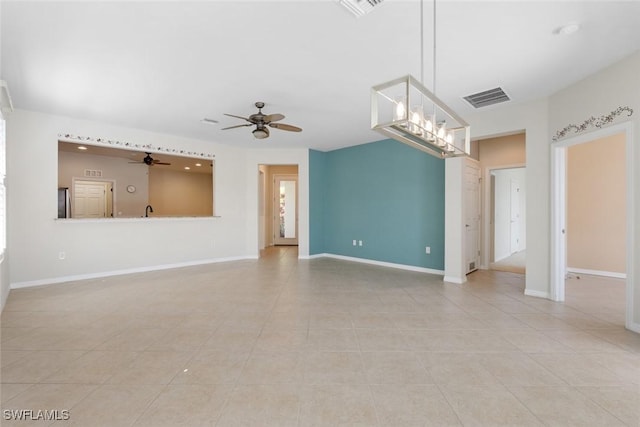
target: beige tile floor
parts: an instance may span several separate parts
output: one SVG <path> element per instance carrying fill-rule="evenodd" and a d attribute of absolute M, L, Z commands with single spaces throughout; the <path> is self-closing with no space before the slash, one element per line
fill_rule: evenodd
<path fill-rule="evenodd" d="M 1 352 L 2 409 L 69 410 L 70 420 L 54 422 L 55 426 L 407 426 L 481 425 L 640 426 L 640 337 L 623 329 L 624 282 L 586 277 L 568 279 L 566 304 L 523 296 L 523 276 L 515 273 L 477 271 L 465 285 L 444 284 L 439 277 L 330 259 L 298 260 L 295 247 L 269 249 L 260 260 L 225 263 L 84 281 L 12 291 L 2 317 Z M 2 426 L 48 425 L 47 421 L 15 422 L 2 419 Z"/>

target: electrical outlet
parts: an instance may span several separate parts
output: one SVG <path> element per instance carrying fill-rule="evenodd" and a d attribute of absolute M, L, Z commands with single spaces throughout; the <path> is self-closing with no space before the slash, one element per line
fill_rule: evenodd
<path fill-rule="evenodd" d="M 360 240 L 359 239 L 358 246 L 363 246 L 363 242 L 364 241 Z"/>
<path fill-rule="evenodd" d="M 352 241 L 352 245 L 355 246 L 356 246 L 357 243 L 355 239 Z"/>
<path fill-rule="evenodd" d="M 59 254 L 59 258 L 60 260 L 64 260 L 66 257 L 66 253 L 64 251 L 60 251 Z"/>
<path fill-rule="evenodd" d="M 426 254 L 431 254 L 431 250 L 430 246 L 427 246 L 425 249 Z"/>

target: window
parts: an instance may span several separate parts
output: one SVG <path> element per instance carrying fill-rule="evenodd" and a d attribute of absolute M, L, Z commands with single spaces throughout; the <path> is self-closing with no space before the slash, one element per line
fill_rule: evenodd
<path fill-rule="evenodd" d="M 6 248 L 6 233 L 7 229 L 6 220 L 6 189 L 5 185 L 6 165 L 6 151 L 5 120 L 0 113 L 0 259 L 3 259 Z"/>
<path fill-rule="evenodd" d="M 60 140 L 58 144 L 58 218 L 117 218 L 154 217 L 210 217 L 214 215 L 214 162 L 212 158 L 179 156 L 163 152 L 130 150 L 101 145 L 85 144 Z"/>

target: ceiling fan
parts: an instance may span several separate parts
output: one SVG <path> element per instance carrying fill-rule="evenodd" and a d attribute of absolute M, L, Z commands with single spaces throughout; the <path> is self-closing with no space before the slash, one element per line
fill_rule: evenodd
<path fill-rule="evenodd" d="M 252 132 L 255 138 L 260 139 L 264 139 L 269 137 L 269 131 L 268 127 L 274 128 L 287 131 L 300 132 L 303 130 L 298 127 L 282 123 L 274 123 L 285 118 L 285 116 L 279 113 L 264 115 L 261 110 L 265 106 L 264 102 L 256 102 L 255 105 L 258 109 L 258 113 L 251 115 L 247 118 L 240 116 L 224 113 L 225 115 L 245 120 L 249 123 L 227 127 L 222 129 L 223 130 L 249 126 L 257 126 Z"/>
<path fill-rule="evenodd" d="M 145 152 L 146 156 L 141 160 L 143 161 L 131 162 L 128 163 L 142 164 L 145 164 L 149 166 L 158 165 L 171 165 L 171 163 L 163 162 L 160 161 L 152 158 L 149 152 Z"/>

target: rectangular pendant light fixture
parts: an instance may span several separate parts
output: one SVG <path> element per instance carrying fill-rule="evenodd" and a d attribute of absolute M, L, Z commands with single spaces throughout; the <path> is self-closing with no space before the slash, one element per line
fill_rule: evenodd
<path fill-rule="evenodd" d="M 371 129 L 391 138 L 440 158 L 467 156 L 470 152 L 470 125 L 439 99 L 413 76 L 409 75 L 371 87 Z"/>
<path fill-rule="evenodd" d="M 13 106 L 6 81 L 0 79 L 0 109 L 5 113 L 9 113 L 13 112 Z"/>

